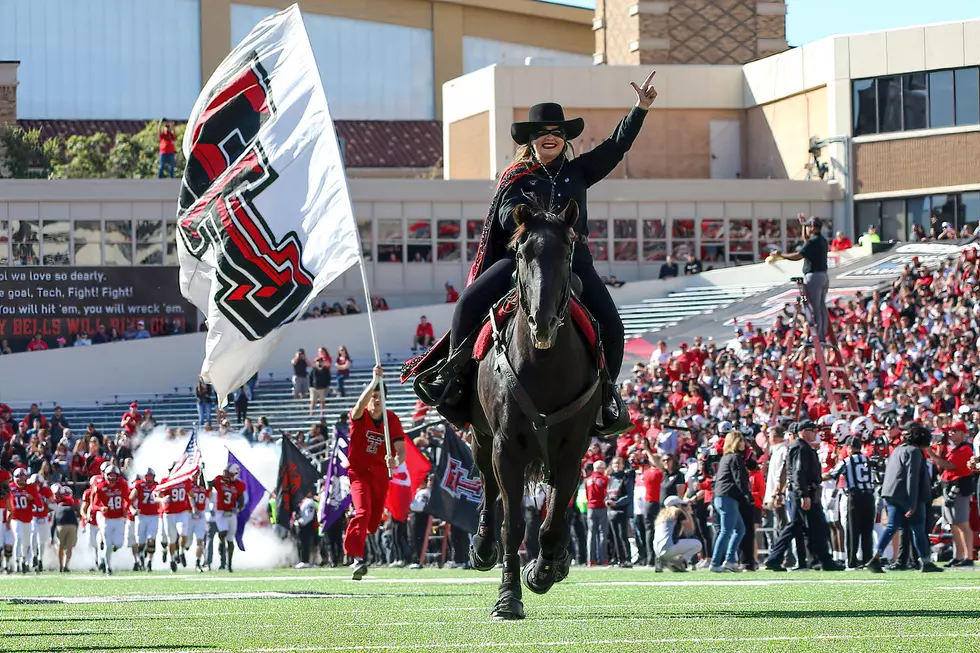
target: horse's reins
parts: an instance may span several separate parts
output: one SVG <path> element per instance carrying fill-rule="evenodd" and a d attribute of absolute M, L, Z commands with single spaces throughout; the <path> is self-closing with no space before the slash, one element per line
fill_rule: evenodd
<path fill-rule="evenodd" d="M 598 372 L 592 384 L 570 404 L 556 411 L 546 415 L 539 411 L 529 394 L 520 382 L 514 369 L 507 356 L 506 343 L 498 328 L 493 309 L 490 309 L 490 320 L 494 345 L 494 365 L 523 413 L 531 425 L 532 431 L 539 446 L 544 472 L 544 483 L 550 483 L 551 471 L 548 450 L 548 437 L 550 428 L 577 414 L 592 398 L 600 385 L 600 376 Z M 574 234 L 569 251 L 567 280 L 562 292 L 563 307 L 559 323 L 559 328 L 563 325 L 568 313 L 571 297 L 572 260 L 575 242 L 581 242 L 581 238 Z M 520 276 L 520 265 L 515 268 L 515 283 L 518 300 L 524 319 L 528 319 L 530 310 L 526 303 Z M 518 249 L 517 257 L 520 261 L 521 256 Z"/>

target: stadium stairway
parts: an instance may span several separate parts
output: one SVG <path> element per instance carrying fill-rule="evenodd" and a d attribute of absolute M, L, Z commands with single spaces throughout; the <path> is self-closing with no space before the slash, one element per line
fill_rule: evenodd
<path fill-rule="evenodd" d="M 665 297 L 645 300 L 639 303 L 619 306 L 619 312 L 623 322 L 626 340 L 650 332 L 656 332 L 675 325 L 688 318 L 722 309 L 738 301 L 772 289 L 781 283 L 758 283 L 750 284 L 688 288 L 672 292 Z"/>
<path fill-rule="evenodd" d="M 673 292 L 666 296 L 619 307 L 627 339 L 648 332 L 655 332 L 678 323 L 689 317 L 721 309 L 743 299 L 771 289 L 779 283 L 750 284 L 688 288 Z M 123 394 L 115 395 L 110 400 L 87 406 L 61 405 L 74 430 L 83 429 L 87 423 L 94 423 L 102 432 L 111 433 L 118 431 L 120 417 L 133 401 L 138 401 L 141 409 L 150 408 L 157 424 L 188 428 L 198 422 L 193 386 L 183 386 L 151 395 L 136 396 Z M 248 416 L 255 421 L 261 416 L 266 416 L 274 433 L 307 431 L 312 423 L 319 420 L 320 415 L 309 416 L 309 399 L 292 398 L 290 373 L 284 371 L 262 373 L 253 398 L 248 407 Z M 411 351 L 384 353 L 385 364 L 389 372 L 388 406 L 409 425 L 416 400 L 410 384 L 400 385 L 395 377 L 401 362 L 411 356 Z M 371 367 L 355 367 L 346 383 L 347 397 L 329 396 L 324 414 L 329 424 L 333 423 L 342 412 L 347 412 L 371 377 Z M 50 415 L 57 402 L 56 398 L 39 398 L 38 404 L 43 414 Z M 11 405 L 18 420 L 28 413 L 29 405 Z M 233 431 L 241 427 L 235 420 L 234 406 L 228 405 L 228 415 Z M 336 379 L 334 375 L 332 390 L 337 391 Z M 215 419 L 212 426 L 219 427 Z"/>

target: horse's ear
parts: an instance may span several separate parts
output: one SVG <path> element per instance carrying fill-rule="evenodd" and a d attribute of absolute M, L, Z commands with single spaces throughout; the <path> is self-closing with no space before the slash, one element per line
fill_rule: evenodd
<path fill-rule="evenodd" d="M 517 205 L 513 211 L 515 222 L 519 227 L 529 221 L 532 217 L 532 212 L 530 207 L 526 204 L 521 203 Z"/>
<path fill-rule="evenodd" d="M 579 213 L 579 208 L 577 203 L 575 200 L 571 200 L 562 213 L 562 217 L 569 228 L 573 228 L 578 221 Z"/>

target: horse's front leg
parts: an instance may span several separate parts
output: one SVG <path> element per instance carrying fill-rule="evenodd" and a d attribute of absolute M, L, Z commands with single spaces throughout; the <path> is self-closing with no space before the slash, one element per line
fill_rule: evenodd
<path fill-rule="evenodd" d="M 495 511 L 499 494 L 499 487 L 493 470 L 492 445 L 492 437 L 474 431 L 474 458 L 479 469 L 483 488 L 483 496 L 479 510 L 479 523 L 477 531 L 472 540 L 470 552 L 470 561 L 475 570 L 488 571 L 494 568 L 500 560 L 501 552 L 497 533 L 493 532 L 496 519 Z"/>
<path fill-rule="evenodd" d="M 498 600 L 491 612 L 491 617 L 498 620 L 514 620 L 523 619 L 525 615 L 522 600 L 522 593 L 520 575 L 520 562 L 518 551 L 525 532 L 525 521 L 522 508 L 524 484 L 524 473 L 527 462 L 525 454 L 515 442 L 504 443 L 499 435 L 494 438 L 493 469 L 503 501 L 503 520 L 501 528 L 501 540 L 503 547 L 503 568 Z M 507 453 L 503 451 L 505 445 L 508 449 Z"/>
<path fill-rule="evenodd" d="M 559 451 L 555 464 L 552 483 L 547 497 L 547 514 L 539 530 L 540 551 L 538 557 L 527 564 L 522 573 L 524 584 L 533 592 L 540 594 L 546 593 L 554 583 L 559 582 L 567 576 L 572 558 L 568 552 L 569 526 L 566 517 L 566 508 L 577 490 L 580 479 L 580 465 L 581 457 L 574 452 Z"/>

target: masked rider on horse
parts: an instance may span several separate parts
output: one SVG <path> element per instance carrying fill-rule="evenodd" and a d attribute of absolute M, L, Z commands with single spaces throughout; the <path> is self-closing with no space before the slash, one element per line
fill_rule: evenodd
<path fill-rule="evenodd" d="M 570 156 L 570 142 L 582 134 L 585 125 L 582 118 L 565 119 L 563 108 L 557 103 L 544 103 L 530 107 L 528 121 L 512 123 L 511 136 L 518 145 L 514 162 L 501 176 L 483 230 L 481 241 L 468 283 L 455 306 L 450 335 L 450 354 L 436 368 L 425 375 L 416 386 L 424 402 L 437 406 L 455 406 L 464 395 L 473 347 L 473 335 L 487 317 L 491 307 L 511 289 L 515 268 L 514 253 L 505 246 L 517 228 L 513 213 L 520 204 L 534 203 L 547 208 L 550 213 L 560 214 L 573 199 L 580 208 L 574 231 L 585 239 L 588 235 L 587 190 L 610 174 L 622 160 L 639 133 L 648 109 L 658 95 L 652 84 L 654 72 L 640 85 L 630 82 L 636 96 L 636 104 L 620 122 L 610 137 L 591 150 L 574 157 Z M 624 349 L 624 329 L 616 307 L 606 287 L 595 270 L 590 249 L 583 243 L 574 249 L 571 271 L 581 279 L 581 300 L 600 326 L 608 376 L 604 385 L 602 414 L 597 428 L 600 434 L 621 432 L 629 427 L 628 415 L 614 383 L 620 372 Z"/>

